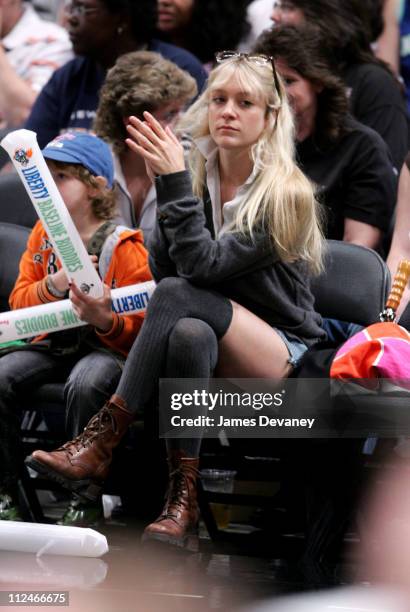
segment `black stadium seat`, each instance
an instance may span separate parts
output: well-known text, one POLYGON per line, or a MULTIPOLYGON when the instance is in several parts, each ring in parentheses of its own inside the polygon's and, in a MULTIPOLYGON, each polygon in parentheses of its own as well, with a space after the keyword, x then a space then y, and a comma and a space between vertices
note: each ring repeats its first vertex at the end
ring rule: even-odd
POLYGON ((29 228, 32 228, 38 219, 38 216, 18 174, 13 169, 13 171, 0 177, 0 223, 10 223, 15 224, 29 228))

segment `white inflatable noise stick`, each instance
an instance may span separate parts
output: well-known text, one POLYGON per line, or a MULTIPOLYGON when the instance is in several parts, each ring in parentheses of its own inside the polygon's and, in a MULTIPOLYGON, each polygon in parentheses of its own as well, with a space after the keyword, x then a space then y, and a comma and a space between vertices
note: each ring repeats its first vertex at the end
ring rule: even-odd
MULTIPOLYGON (((86 325, 86 323, 78 318, 74 312, 71 300, 67 299, 15 310, 0 313, 0 344, 32 337, 43 334, 47 334, 86 325)), ((122 287, 111 290, 112 310, 119 315, 131 315, 145 310, 149 300, 155 288, 155 281, 149 281, 122 287)))
POLYGON ((92 529, 68 526, 12 521, 0 521, 0 550, 33 553, 37 555, 64 555, 84 557, 100 557, 109 551, 106 536, 92 529))
POLYGON ((83 292, 99 298, 103 293, 103 284, 94 267, 50 172, 37 142, 36 133, 25 129, 21 129, 9 133, 0 143, 9 155, 38 214, 44 226, 69 280, 73 279, 83 292))

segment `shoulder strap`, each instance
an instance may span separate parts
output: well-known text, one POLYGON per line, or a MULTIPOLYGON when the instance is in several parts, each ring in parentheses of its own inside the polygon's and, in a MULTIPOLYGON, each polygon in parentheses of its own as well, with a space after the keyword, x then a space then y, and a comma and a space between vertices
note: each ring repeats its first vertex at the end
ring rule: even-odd
POLYGON ((119 225, 114 227, 114 229, 106 238, 104 242, 100 251, 99 258, 99 272, 102 279, 104 280, 111 262, 113 252, 123 231, 131 229, 121 225, 119 225))
POLYGON ((101 225, 93 235, 90 240, 87 246, 87 252, 91 255, 95 255, 100 258, 101 251, 106 240, 108 236, 114 232, 116 228, 116 224, 111 221, 107 221, 102 225, 101 225))

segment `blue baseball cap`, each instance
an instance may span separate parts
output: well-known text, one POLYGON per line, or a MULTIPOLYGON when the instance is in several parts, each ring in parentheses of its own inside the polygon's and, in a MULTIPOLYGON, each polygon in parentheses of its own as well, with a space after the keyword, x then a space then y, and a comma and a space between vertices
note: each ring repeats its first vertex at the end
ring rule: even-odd
POLYGON ((70 131, 60 135, 46 145, 42 152, 45 158, 57 161, 83 165, 93 176, 102 176, 106 178, 109 188, 113 187, 114 175, 114 170, 112 154, 108 145, 102 140, 96 136, 85 132, 75 131, 70 131))

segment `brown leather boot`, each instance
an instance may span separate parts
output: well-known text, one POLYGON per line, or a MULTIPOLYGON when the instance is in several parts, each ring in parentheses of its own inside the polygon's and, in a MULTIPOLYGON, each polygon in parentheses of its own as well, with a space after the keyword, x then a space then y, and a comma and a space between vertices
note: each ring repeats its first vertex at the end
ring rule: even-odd
POLYGON ((193 547, 197 542, 197 531, 199 515, 196 482, 198 475, 199 458, 186 458, 184 451, 172 451, 168 458, 169 472, 169 484, 164 509, 156 521, 147 526, 142 537, 142 541, 154 540, 182 547, 193 547))
POLYGON ((36 450, 26 459, 25 463, 34 470, 57 482, 86 499, 94 500, 100 495, 103 482, 107 475, 112 459, 112 451, 119 443, 130 424, 134 419, 134 414, 127 409, 125 401, 119 395, 113 395, 96 415, 89 422, 82 433, 73 440, 68 442, 56 450, 51 452, 36 450))

